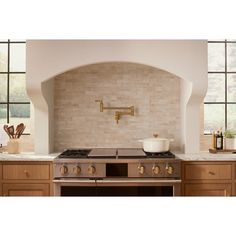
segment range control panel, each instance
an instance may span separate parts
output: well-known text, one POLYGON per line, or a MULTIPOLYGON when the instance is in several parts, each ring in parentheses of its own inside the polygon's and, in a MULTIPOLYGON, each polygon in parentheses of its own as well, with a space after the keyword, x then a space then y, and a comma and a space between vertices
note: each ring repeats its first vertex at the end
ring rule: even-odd
POLYGON ((99 178, 110 177, 114 178, 123 177, 137 177, 142 178, 142 177, 146 178, 150 177, 155 178, 180 178, 181 174, 180 168, 181 166, 180 161, 173 160, 167 161, 159 161, 147 162, 140 160, 139 161, 130 163, 82 163, 74 162, 66 163, 67 162, 59 163, 54 163, 54 178, 99 178))

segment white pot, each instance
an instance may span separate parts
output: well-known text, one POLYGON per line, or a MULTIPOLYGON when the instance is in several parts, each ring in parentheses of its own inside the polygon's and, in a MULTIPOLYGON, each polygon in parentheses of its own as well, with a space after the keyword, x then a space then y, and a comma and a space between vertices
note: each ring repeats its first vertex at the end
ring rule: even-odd
POLYGON ((138 141, 143 143, 143 150, 146 152, 156 153, 165 152, 169 151, 169 145, 171 141, 175 141, 173 139, 159 138, 155 135, 155 137, 153 138, 148 138, 141 140, 138 141))
POLYGON ((236 150, 236 138, 225 138, 225 149, 230 150, 236 150))

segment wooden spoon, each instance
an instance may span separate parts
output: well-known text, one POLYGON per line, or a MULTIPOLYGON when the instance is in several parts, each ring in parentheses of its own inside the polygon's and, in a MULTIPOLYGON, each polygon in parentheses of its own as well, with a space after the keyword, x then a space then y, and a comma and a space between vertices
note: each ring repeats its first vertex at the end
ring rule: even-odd
POLYGON ((26 127, 23 123, 23 127, 22 125, 21 128, 18 134, 17 138, 21 138, 20 137, 23 133, 26 127))
POLYGON ((7 128, 7 129, 10 136, 14 139, 14 126, 12 125, 7 128))
POLYGON ((11 137, 8 131, 8 125, 4 125, 3 128, 8 135, 11 140, 11 137))
POLYGON ((18 138, 19 135, 24 126, 24 125, 25 124, 21 123, 17 125, 16 129, 15 138, 18 138))

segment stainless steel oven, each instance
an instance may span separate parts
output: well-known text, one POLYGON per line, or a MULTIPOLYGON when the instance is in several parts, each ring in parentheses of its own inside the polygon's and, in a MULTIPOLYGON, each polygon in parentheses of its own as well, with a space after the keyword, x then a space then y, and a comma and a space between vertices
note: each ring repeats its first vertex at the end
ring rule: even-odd
POLYGON ((54 180, 54 192, 56 196, 180 196, 181 180, 173 180, 147 179, 134 178, 118 179, 113 179, 107 178, 105 179, 92 179, 68 180, 70 179, 62 180, 54 180))
POLYGON ((180 169, 181 165, 180 160, 169 154, 165 154, 165 159, 159 156, 148 156, 140 149, 126 149, 121 151, 113 149, 101 149, 91 152, 97 154, 89 156, 90 150, 83 152, 82 158, 75 158, 68 154, 61 155, 62 158, 56 158, 54 162, 54 192, 55 196, 179 196, 181 193, 181 186, 180 169))

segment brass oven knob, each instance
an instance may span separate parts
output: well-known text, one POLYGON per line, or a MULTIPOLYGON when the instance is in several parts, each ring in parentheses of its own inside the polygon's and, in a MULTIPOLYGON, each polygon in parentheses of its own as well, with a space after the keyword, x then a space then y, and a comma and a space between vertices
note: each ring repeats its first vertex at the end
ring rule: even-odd
POLYGON ((60 169, 61 176, 62 175, 66 175, 68 172, 68 167, 64 165, 62 165, 60 169))
POLYGON ((79 175, 81 172, 81 168, 79 166, 75 166, 73 169, 73 173, 77 175, 79 175))
POLYGON ((158 165, 154 165, 152 169, 153 174, 158 175, 160 172, 160 167, 158 165))
POLYGON ((143 175, 145 172, 145 167, 143 166, 139 166, 138 168, 139 174, 143 175))
POLYGON ((173 174, 174 170, 175 169, 171 166, 169 164, 166 168, 167 172, 169 175, 173 174))
POLYGON ((96 170, 97 169, 93 166, 91 164, 88 168, 88 173, 91 174, 95 174, 96 170))

